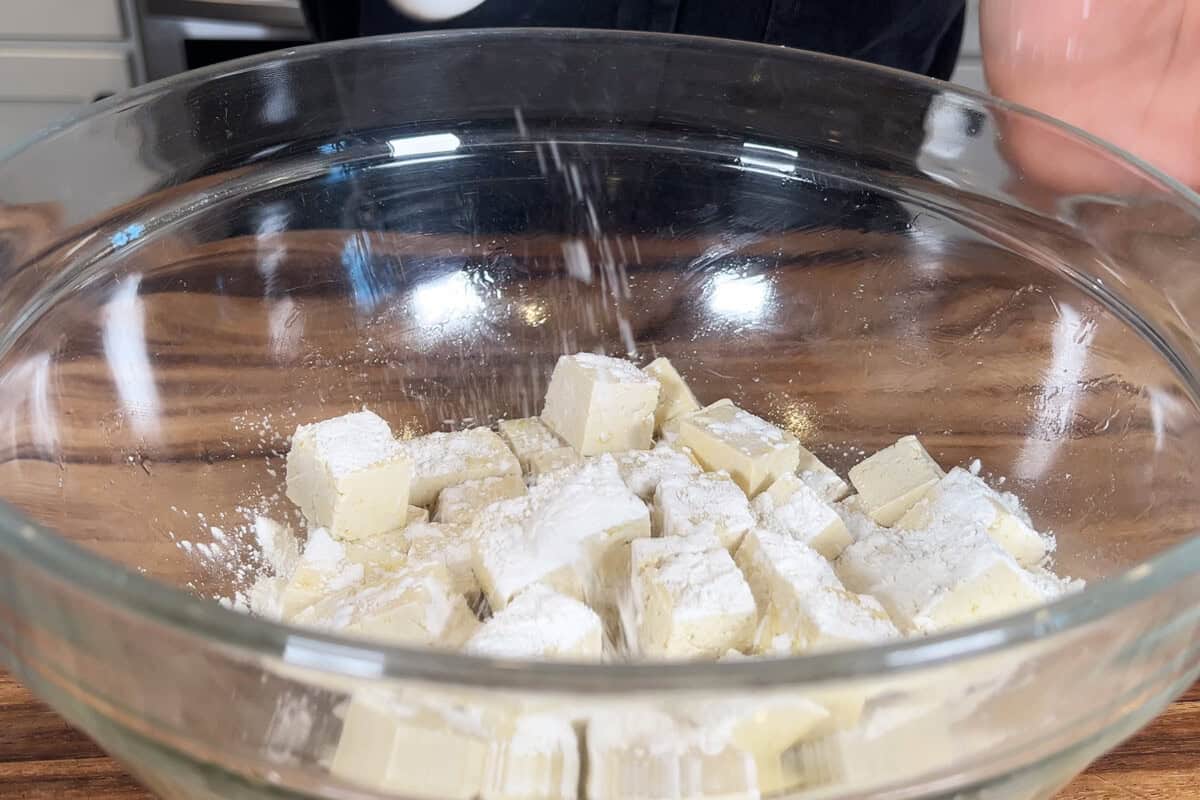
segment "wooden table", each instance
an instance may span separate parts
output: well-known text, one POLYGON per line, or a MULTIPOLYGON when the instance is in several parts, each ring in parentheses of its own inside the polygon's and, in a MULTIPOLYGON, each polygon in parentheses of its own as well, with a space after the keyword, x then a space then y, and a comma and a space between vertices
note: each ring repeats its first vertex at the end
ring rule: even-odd
MULTIPOLYGON (((0 672, 0 796, 8 800, 145 800, 152 797, 86 737, 78 732, 6 674, 0 672)), ((1189 800, 1195 797, 1200 778, 1200 682, 1141 733, 1096 762, 1055 800, 1189 800)))

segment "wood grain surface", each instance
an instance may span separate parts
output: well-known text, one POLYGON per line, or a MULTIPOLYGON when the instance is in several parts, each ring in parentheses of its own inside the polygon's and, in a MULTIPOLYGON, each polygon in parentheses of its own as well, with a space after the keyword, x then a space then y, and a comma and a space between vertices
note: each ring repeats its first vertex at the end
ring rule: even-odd
MULTIPOLYGON (((8 675, 0 672, 0 796, 9 800, 143 800, 153 797, 91 740, 73 728, 8 675)), ((1200 780, 1200 682, 1136 736, 1097 760, 1054 800, 1192 800, 1200 780)))

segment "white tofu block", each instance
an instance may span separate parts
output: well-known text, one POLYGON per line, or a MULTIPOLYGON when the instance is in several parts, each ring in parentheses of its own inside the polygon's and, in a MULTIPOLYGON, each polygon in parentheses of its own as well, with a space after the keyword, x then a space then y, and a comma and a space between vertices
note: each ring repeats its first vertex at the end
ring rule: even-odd
POLYGON ((635 557, 639 568, 632 576, 632 592, 637 630, 635 640, 635 652, 647 658, 676 660, 715 659, 728 650, 746 648, 753 639, 757 617, 755 602, 749 586, 726 550, 719 545, 705 550, 683 548, 656 559, 647 559, 641 554, 635 557))
POLYGON ((496 658, 564 659, 599 661, 602 653, 603 629, 600 617, 590 608, 578 600, 541 585, 533 585, 520 592, 511 602, 483 624, 466 643, 464 649, 468 654, 496 658))
POLYGON ((490 477, 467 481, 461 484, 447 487, 439 493, 433 518, 434 522, 466 525, 473 521, 476 515, 491 504, 522 495, 526 493, 525 483, 519 474, 508 474, 501 476, 490 477))
POLYGON ((945 524, 950 519, 961 525, 981 528, 1022 566, 1031 568, 1041 562, 1047 552, 1047 541, 1019 515, 1009 508, 1001 494, 990 488, 982 479, 966 470, 955 467, 896 522, 896 528, 913 530, 926 528, 933 524, 945 524))
POLYGON ((799 478, 820 494, 823 498, 832 503, 842 500, 850 494, 851 490, 850 485, 812 453, 801 445, 799 449, 799 460, 796 472, 799 478))
POLYGON ((704 731, 659 711, 630 709, 593 714, 587 724, 587 800, 758 800, 760 796, 754 759, 750 754, 726 742, 711 740, 704 731))
POLYGON ((701 474, 702 469, 687 451, 664 443, 660 443, 650 450, 632 450, 614 455, 620 473, 627 486, 644 501, 650 502, 658 486, 663 480, 674 478, 687 478, 701 474))
POLYGON ((944 472, 924 448, 915 436, 905 436, 890 446, 874 454, 850 469, 849 477, 858 493, 861 506, 874 521, 881 525, 891 526, 944 476, 944 472))
POLYGON ((529 472, 529 460, 533 455, 565 446, 565 442, 545 425, 540 418, 531 417, 512 420, 503 420, 498 423, 498 431, 501 438, 505 441, 516 456, 523 470, 529 472))
POLYGON ((756 636, 755 650, 760 653, 781 654, 866 645, 898 636, 897 630, 882 607, 874 598, 857 595, 846 590, 828 562, 813 549, 792 537, 757 529, 747 535, 737 553, 736 560, 752 589, 762 617, 756 636))
POLYGON ((289 620, 306 608, 326 596, 360 584, 364 580, 365 572, 363 565, 349 562, 344 544, 333 539, 327 530, 319 528, 310 531, 303 551, 291 574, 285 576, 279 600, 279 608, 282 619, 289 620))
POLYGON ((645 373, 659 382, 660 388, 658 401, 655 412, 655 431, 660 432, 664 423, 681 415, 699 410, 700 406, 693 392, 669 360, 664 357, 659 357, 642 369, 645 373))
POLYGON ((490 753, 481 794, 482 800, 559 800, 576 797, 580 775, 579 742, 570 720, 550 713, 531 713, 518 716, 511 726, 511 733, 498 741, 490 753))
POLYGON ((382 642, 426 646, 459 647, 472 634, 479 624, 462 595, 453 591, 449 575, 440 566, 403 567, 373 583, 352 587, 325 597, 297 614, 293 621, 298 625, 328 630, 382 642))
POLYGON ((494 612, 500 610, 523 589, 537 583, 549 583, 565 593, 579 598, 587 579, 599 581, 620 580, 627 574, 629 541, 650 535, 649 515, 645 504, 625 486, 613 458, 606 455, 545 476, 523 496, 492 505, 476 518, 466 533, 475 543, 475 572, 494 612))
POLYGON ((703 527, 684 535, 637 539, 631 543, 630 576, 631 581, 639 572, 660 562, 668 557, 687 552, 702 552, 724 546, 711 528, 703 527))
POLYGON ((750 755, 755 764, 756 782, 761 795, 766 796, 807 785, 807 776, 789 756, 789 752, 800 742, 825 734, 833 729, 830 712, 822 706, 804 697, 787 695, 751 700, 743 699, 697 703, 684 713, 684 718, 713 742, 727 742, 729 746, 750 755))
POLYGON ((815 490, 794 474, 784 474, 752 502, 760 525, 767 530, 789 536, 811 547, 827 559, 834 560, 852 540, 846 526, 834 508, 815 490))
POLYGON ((654 429, 654 416, 659 394, 659 383, 626 360, 586 353, 560 357, 553 372, 541 416, 545 424, 583 456, 650 448, 654 429))
POLYGON ((425 566, 440 566, 445 568, 450 578, 450 586, 455 593, 469 596, 479 591, 479 585, 473 570, 473 541, 470 537, 467 526, 432 522, 411 525, 404 532, 404 538, 407 545, 405 563, 414 567, 425 566))
POLYGON ((413 464, 413 474, 410 501, 414 505, 426 507, 432 506, 438 495, 444 488, 468 481, 497 476, 521 474, 521 467, 514 454, 497 434, 486 428, 476 428, 468 430, 450 433, 431 433, 402 443, 413 464))
POLYGON ((782 475, 795 472, 799 461, 799 442, 792 434, 730 403, 714 403, 700 411, 680 417, 678 443, 690 448, 697 459, 707 470, 725 470, 751 499, 782 475))
POLYGON ((406 797, 455 800, 473 800, 480 796, 493 746, 494 726, 481 723, 470 714, 430 709, 414 704, 399 704, 383 693, 363 692, 353 697, 347 709, 340 738, 330 765, 330 773, 353 783, 406 797))
POLYGON ((701 474, 684 479, 673 478, 662 481, 655 491, 652 508, 652 521, 655 534, 661 536, 684 536, 698 528, 710 528, 729 551, 735 550, 745 533, 755 526, 756 520, 744 492, 723 472, 701 474))
POLYGON ((419 506, 409 505, 407 511, 405 522, 405 526, 417 523, 424 523, 429 521, 429 510, 419 506))
POLYGON ((913 531, 889 529, 872 534, 847 547, 837 561, 837 573, 849 589, 875 596, 902 630, 911 633, 932 633, 948 628, 973 624, 1031 607, 1047 600, 1050 588, 1038 582, 982 530, 950 524, 913 531))
POLYGON ((395 440, 387 423, 368 410, 298 427, 293 436, 287 459, 286 496, 300 507, 311 527, 325 527, 335 538, 354 539, 367 537, 403 526, 406 519, 413 465, 403 449, 395 440))
POLYGON ((409 543, 404 533, 410 525, 402 529, 398 529, 367 538, 345 543, 344 547, 346 560, 352 564, 362 565, 369 575, 389 571, 404 564, 408 557, 409 543))
POLYGON ((539 452, 529 456, 527 473, 531 482, 535 483, 547 475, 569 467, 577 466, 583 463, 583 459, 572 446, 563 446, 539 452))

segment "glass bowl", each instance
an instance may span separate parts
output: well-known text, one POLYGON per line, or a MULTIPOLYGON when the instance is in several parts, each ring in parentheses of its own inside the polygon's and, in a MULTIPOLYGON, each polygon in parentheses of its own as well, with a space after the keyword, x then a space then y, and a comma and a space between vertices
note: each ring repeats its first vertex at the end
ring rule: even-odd
POLYGON ((949 85, 862 64, 773 47, 665 36, 541 30, 424 35, 315 46, 186 74, 99 105, 0 162, 0 662, 165 798, 329 797, 881 797, 1042 798, 1154 715, 1200 671, 1200 485, 1198 197, 1108 146, 1039 115, 949 85), (980 626, 873 648, 757 662, 637 665, 523 664, 371 644, 258 620, 211 601, 246 589, 252 560, 246 508, 283 515, 281 453, 295 424, 369 406, 406 435, 536 413, 557 355, 580 350, 673 358, 706 401, 725 396, 786 426, 838 470, 902 434, 917 433, 945 466, 981 459, 985 474, 1023 497, 1040 528, 1058 534, 1057 571, 1089 580, 1089 588, 1046 607, 980 626), (330 768, 346 714, 376 715, 381 760, 330 768), (501 734, 537 714, 561 726, 557 748, 517 747, 501 734), (739 745, 708 734, 735 720, 739 745))

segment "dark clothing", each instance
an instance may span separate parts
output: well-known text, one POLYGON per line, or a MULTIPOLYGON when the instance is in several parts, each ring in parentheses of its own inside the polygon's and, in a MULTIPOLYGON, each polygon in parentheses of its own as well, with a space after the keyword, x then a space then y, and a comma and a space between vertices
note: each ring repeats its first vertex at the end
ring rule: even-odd
POLYGON ((485 0, 471 11, 447 20, 425 23, 403 16, 385 0, 302 0, 312 26, 319 39, 337 39, 363 35, 453 29, 510 27, 574 27, 672 32, 778 44, 858 59, 944 79, 949 78, 958 55, 965 14, 965 0, 485 0))

